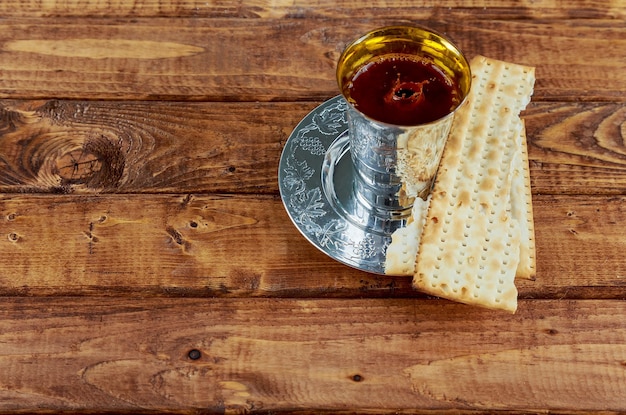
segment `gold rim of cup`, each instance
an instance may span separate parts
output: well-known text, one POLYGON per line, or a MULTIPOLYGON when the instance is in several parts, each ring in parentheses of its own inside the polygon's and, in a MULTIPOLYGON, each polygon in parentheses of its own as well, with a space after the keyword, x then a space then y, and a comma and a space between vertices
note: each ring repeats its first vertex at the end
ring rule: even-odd
POLYGON ((351 99, 348 93, 349 86, 354 76, 360 69, 380 56, 399 53, 404 54, 410 54, 431 59, 433 63, 458 85, 462 97, 456 107, 451 109, 450 114, 461 106, 469 93, 471 84, 471 72, 469 62, 459 48, 447 37, 430 29, 419 26, 387 26, 370 31, 347 45, 339 58, 336 71, 336 77, 340 91, 345 99, 352 105, 351 99))

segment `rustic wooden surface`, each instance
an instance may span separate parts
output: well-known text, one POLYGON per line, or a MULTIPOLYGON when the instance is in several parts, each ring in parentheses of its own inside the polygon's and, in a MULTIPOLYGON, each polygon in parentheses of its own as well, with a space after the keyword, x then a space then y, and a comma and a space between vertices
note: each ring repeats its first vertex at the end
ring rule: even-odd
POLYGON ((622 1, 491 0, 401 1, 243 1, 231 2, 180 0, 7 0, 0 3, 0 229, 0 412, 267 413, 401 413, 454 411, 626 413, 626 57, 626 3, 622 1), (280 152, 295 124, 315 106, 337 94, 333 65, 346 42, 372 27, 401 22, 425 24, 451 35, 468 55, 478 54, 537 67, 537 82, 532 104, 525 110, 535 213, 538 269, 535 281, 519 281, 520 305, 515 316, 431 298, 413 290, 408 278, 371 275, 339 264, 310 245, 290 222, 278 195, 277 171, 280 152))

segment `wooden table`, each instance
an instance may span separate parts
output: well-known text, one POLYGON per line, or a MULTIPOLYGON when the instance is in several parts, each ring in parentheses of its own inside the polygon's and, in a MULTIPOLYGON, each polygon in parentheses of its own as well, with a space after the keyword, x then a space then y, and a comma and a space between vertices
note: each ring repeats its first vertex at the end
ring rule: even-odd
POLYGON ((244 1, 145 0, 111 1, 7 0, 0 3, 0 385, 0 412, 344 412, 407 413, 445 410, 535 412, 626 412, 626 4, 623 0, 533 1, 426 0, 412 5, 402 1, 244 1), (519 307, 517 314, 491 311, 428 297, 412 289, 410 278, 373 275, 337 263, 308 243, 290 221, 279 197, 277 174, 280 153, 294 126, 312 109, 338 92, 334 78, 335 61, 346 43, 371 28, 393 23, 421 23, 450 35, 470 57, 477 54, 536 67, 537 81, 532 103, 524 113, 527 125, 538 252, 538 273, 535 281, 518 281, 519 307))

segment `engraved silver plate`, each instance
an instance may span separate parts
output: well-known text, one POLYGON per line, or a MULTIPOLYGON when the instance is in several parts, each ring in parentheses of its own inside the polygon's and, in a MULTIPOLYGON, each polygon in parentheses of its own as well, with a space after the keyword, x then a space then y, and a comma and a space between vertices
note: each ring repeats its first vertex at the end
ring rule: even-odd
POLYGON ((351 158, 348 128, 346 116, 347 104, 343 97, 337 96, 323 103, 307 115, 295 128, 286 143, 281 156, 278 175, 281 198, 290 217, 302 234, 316 247, 337 261, 364 271, 380 274, 384 274, 385 256, 393 230, 406 224, 404 219, 398 220, 393 227, 381 228, 376 215, 365 210, 362 205, 353 201, 355 172, 351 158))

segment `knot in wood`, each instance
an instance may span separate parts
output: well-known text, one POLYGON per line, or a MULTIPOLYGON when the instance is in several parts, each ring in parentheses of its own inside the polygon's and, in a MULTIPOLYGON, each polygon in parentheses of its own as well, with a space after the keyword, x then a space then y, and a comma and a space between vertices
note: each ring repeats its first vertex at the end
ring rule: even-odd
POLYGON ((98 190, 107 190, 117 188, 122 177, 125 165, 125 158, 120 148, 104 136, 94 138, 88 138, 78 147, 76 142, 60 143, 60 147, 70 147, 57 159, 54 173, 59 176, 63 186, 82 185, 88 188, 98 190))

